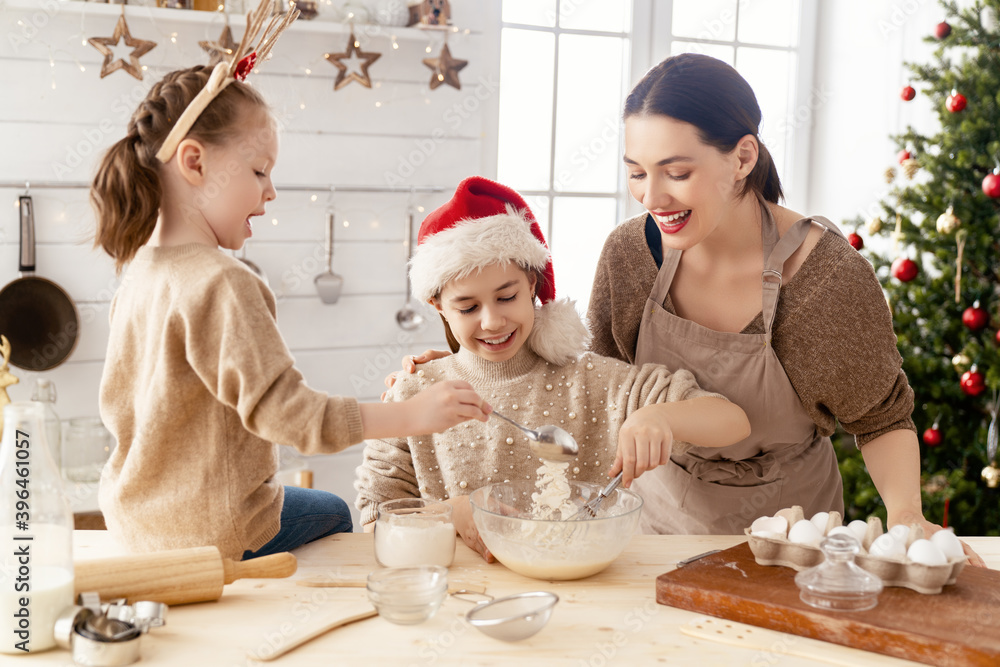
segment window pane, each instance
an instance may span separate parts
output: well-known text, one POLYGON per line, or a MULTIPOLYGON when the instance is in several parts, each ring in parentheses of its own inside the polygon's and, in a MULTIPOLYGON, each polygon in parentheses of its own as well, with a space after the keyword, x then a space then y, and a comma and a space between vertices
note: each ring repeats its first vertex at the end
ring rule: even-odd
POLYGON ((501 61, 498 142, 498 177, 500 181, 516 189, 533 190, 548 190, 549 186, 554 67, 554 34, 544 32, 503 28, 501 39, 501 61))
POLYGON ((620 38, 562 34, 559 39, 559 80, 556 128, 556 153, 554 179, 554 189, 558 191, 615 193, 618 186, 617 180, 620 163, 619 131, 622 99, 621 94, 625 40, 620 38))
POLYGON ((755 0, 751 2, 741 2, 738 26, 739 41, 760 44, 789 47, 797 45, 798 19, 798 2, 793 0, 755 0))
POLYGON ((631 28, 631 0, 559 0, 560 16, 560 27, 570 29, 624 32, 631 28))
POLYGON ((547 241, 551 235, 550 232, 550 197, 547 195, 525 195, 521 193, 531 212, 542 230, 547 241))
POLYGON ((737 0, 675 0, 673 4, 672 21, 672 32, 674 36, 725 41, 733 41, 736 33, 737 13, 736 15, 737 0))
POLYGON ((502 5, 502 21, 548 27, 555 27, 556 5, 557 0, 503 0, 502 5))
POLYGON ((681 53, 695 53, 707 55, 718 59, 732 65, 735 59, 734 49, 732 46, 678 41, 671 42, 671 55, 675 55, 681 53))
POLYGON ((556 197, 553 204, 553 232, 550 239, 555 276, 557 298, 568 297, 577 300, 577 309, 582 314, 586 312, 596 267, 604 241, 616 224, 616 200, 611 198, 556 197))
POLYGON ((753 89, 763 116, 759 135, 771 154, 780 175, 782 175, 785 164, 785 150, 787 142, 787 133, 791 126, 789 117, 791 78, 794 74, 794 54, 787 52, 743 47, 738 49, 737 58, 737 68, 753 89))

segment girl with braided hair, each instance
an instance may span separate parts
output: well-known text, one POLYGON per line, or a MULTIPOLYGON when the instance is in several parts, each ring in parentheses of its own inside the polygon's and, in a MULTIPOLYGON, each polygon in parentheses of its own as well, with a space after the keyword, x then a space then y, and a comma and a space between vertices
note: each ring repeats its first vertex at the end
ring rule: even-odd
POLYGON ((170 73, 154 85, 129 122, 127 136, 112 146, 101 161, 90 192, 97 219, 96 243, 113 258, 123 278, 111 304, 109 343, 100 391, 100 415, 119 443, 103 472, 98 500, 111 532, 128 547, 141 551, 212 545, 228 558, 250 558, 287 550, 333 533, 353 530, 349 510, 341 498, 323 491, 280 486, 274 479, 278 457, 275 442, 290 445, 307 454, 333 453, 365 439, 441 431, 469 419, 485 420, 490 409, 466 382, 442 382, 400 404, 360 404, 353 398, 330 396, 307 387, 276 326, 274 295, 258 277, 222 249, 237 250, 252 234, 252 221, 277 194, 270 178, 278 152, 277 125, 261 95, 239 79, 218 85, 220 71, 199 66, 170 73))

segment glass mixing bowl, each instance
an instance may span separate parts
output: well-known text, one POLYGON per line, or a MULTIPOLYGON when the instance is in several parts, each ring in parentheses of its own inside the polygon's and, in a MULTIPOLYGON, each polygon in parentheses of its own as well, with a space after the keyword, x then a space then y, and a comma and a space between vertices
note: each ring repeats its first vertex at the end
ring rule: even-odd
MULTIPOLYGON (((503 564, 511 570, 528 577, 546 580, 567 580, 584 578, 602 571, 616 559, 627 545, 637 526, 643 502, 640 496, 626 489, 617 488, 599 505, 597 518, 574 521, 542 520, 533 518, 531 493, 536 491, 534 480, 489 485, 476 490, 470 496, 474 522, 486 547, 503 564)), ((582 482, 570 481, 571 499, 579 507, 599 493, 604 485, 582 482)))

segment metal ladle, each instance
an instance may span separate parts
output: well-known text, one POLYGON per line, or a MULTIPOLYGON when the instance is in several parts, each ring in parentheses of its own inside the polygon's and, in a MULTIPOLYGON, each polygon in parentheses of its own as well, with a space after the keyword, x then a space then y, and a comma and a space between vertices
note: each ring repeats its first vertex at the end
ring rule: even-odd
POLYGON ((328 211, 328 218, 326 248, 326 271, 314 277, 314 283, 321 300, 325 304, 334 304, 338 301, 341 294, 344 278, 332 271, 334 225, 335 219, 333 211, 328 211))
POLYGON ((413 215, 412 207, 407 212, 407 221, 405 231, 405 243, 407 255, 407 264, 405 268, 406 278, 406 300, 403 307, 397 312, 396 317, 398 325, 404 330, 411 331, 420 327, 424 321, 424 316, 411 306, 411 286, 408 269, 409 267, 409 261, 412 255, 412 237, 413 215))
POLYGON ((491 414, 505 420, 525 433, 532 441, 530 448, 537 457, 555 461, 570 461, 578 455, 579 449, 577 442, 569 433, 558 427, 551 425, 544 425, 535 430, 530 429, 493 410, 491 414))

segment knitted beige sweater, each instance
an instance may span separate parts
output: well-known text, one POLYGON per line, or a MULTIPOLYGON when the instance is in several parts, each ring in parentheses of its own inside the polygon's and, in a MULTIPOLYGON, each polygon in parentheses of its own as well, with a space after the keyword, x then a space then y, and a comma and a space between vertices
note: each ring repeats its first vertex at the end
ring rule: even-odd
MULTIPOLYGON (((861 446, 882 434, 898 429, 916 430, 911 417, 914 401, 898 352, 890 312, 872 266, 842 238, 827 230, 790 281, 782 286, 773 328, 772 346, 805 409, 822 435, 832 435, 837 419, 861 446)), ((598 265, 588 313, 594 352, 633 362, 641 317, 658 271, 645 238, 646 215, 640 215, 621 224, 608 236, 598 265)), ((761 313, 741 331, 748 334, 765 332, 761 313)), ((664 308, 674 313, 669 296, 664 308)))
MULTIPOLYGON (((605 483, 616 453, 618 433, 627 416, 644 405, 716 395, 700 390, 692 374, 684 369, 672 373, 662 366, 651 364, 636 366, 588 353, 564 366, 554 366, 541 358, 525 345, 512 359, 504 362, 489 362, 463 348, 456 354, 420 366, 418 373, 400 378, 389 393, 392 401, 406 400, 439 379, 468 381, 496 410, 528 426, 555 424, 572 434, 580 446, 579 456, 571 463, 567 475, 572 480, 605 483)), ((357 503, 363 525, 376 519, 376 507, 381 501, 409 497, 444 499, 469 494, 483 485, 513 480, 535 479, 540 460, 531 455, 527 437, 513 426, 496 418, 486 422, 468 421, 439 434, 366 442, 363 464, 357 469, 357 503)))
POLYGON ((217 546, 224 557, 239 559, 245 550, 257 550, 278 532, 284 490, 272 479, 277 469, 277 443, 292 445, 306 454, 333 453, 362 440, 361 415, 355 398, 330 397, 306 386, 276 326, 274 295, 248 268, 216 248, 194 244, 175 247, 140 249, 124 276, 111 305, 109 345, 100 390, 101 417, 118 442, 102 476, 98 501, 115 538, 138 552, 208 545, 217 546))

